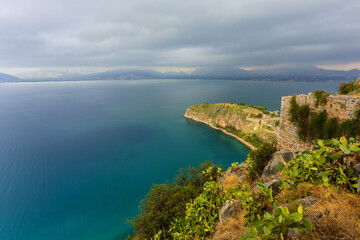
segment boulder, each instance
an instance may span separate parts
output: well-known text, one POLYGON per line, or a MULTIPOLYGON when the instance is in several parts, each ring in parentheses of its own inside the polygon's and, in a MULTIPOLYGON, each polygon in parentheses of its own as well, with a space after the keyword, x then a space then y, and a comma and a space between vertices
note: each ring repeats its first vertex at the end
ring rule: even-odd
POLYGON ((278 153, 277 151, 269 162, 265 167, 263 173, 261 177, 261 181, 266 182, 270 181, 274 179, 278 179, 279 177, 280 170, 277 168, 281 167, 279 168, 283 167, 285 162, 288 162, 296 155, 292 152, 281 152, 279 151, 278 153))
POLYGON ((231 217, 234 213, 236 209, 239 205, 241 202, 241 200, 231 201, 227 200, 220 210, 219 215, 219 219, 221 223, 224 223, 226 219, 227 218, 231 217))
POLYGON ((358 185, 357 190, 359 194, 360 192, 360 164, 357 164, 353 166, 354 172, 356 176, 358 179, 358 185))
POLYGON ((237 166, 233 167, 230 169, 230 173, 231 175, 234 174, 238 176, 240 176, 244 173, 246 169, 249 165, 248 163, 244 162, 242 163, 237 166))
POLYGON ((357 164, 353 166, 354 172, 356 175, 357 176, 359 177, 360 175, 360 164, 357 164))

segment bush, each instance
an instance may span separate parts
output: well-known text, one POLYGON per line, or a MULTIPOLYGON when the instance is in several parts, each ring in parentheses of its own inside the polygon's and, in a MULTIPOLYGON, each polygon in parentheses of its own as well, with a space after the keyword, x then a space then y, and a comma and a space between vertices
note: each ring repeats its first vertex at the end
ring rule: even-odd
POLYGON ((278 127, 280 123, 280 121, 278 120, 275 121, 275 126, 278 127))
POLYGON ((359 157, 360 149, 359 144, 356 144, 354 139, 350 137, 349 142, 343 136, 340 140, 336 139, 328 140, 318 140, 319 149, 311 152, 305 151, 293 158, 290 162, 286 163, 284 168, 282 171, 284 187, 296 187, 298 184, 306 182, 313 184, 320 183, 326 186, 333 184, 339 186, 346 187, 352 191, 356 191, 357 185, 356 181, 357 179, 352 168, 346 166, 346 156, 354 156, 359 157))
POLYGON ((330 93, 327 92, 323 90, 318 90, 313 92, 314 95, 317 100, 316 105, 315 103, 316 107, 320 105, 325 105, 327 103, 327 99, 330 94, 330 93))
POLYGON ((190 235, 196 239, 203 239, 211 237, 213 235, 215 228, 215 224, 218 219, 218 214, 221 208, 227 199, 228 199, 225 194, 221 185, 213 181, 210 181, 204 184, 204 191, 191 203, 187 205, 185 216, 179 219, 175 219, 170 230, 173 239, 189 239, 190 235))
POLYGON ((345 95, 346 95, 354 91, 359 90, 359 87, 357 83, 355 82, 357 81, 352 81, 348 83, 344 82, 341 83, 338 88, 338 94, 345 95))
POLYGON ((259 148, 251 151, 248 156, 247 161, 249 164, 248 171, 248 175, 249 179, 253 181, 260 177, 265 167, 271 159, 273 155, 276 151, 276 144, 274 143, 263 143, 259 148))
POLYGON ((220 169, 211 163, 206 161, 197 168, 191 167, 184 169, 180 169, 178 174, 173 183, 157 184, 153 185, 147 195, 139 204, 140 214, 135 218, 130 221, 134 229, 135 234, 142 239, 150 239, 161 230, 162 232, 160 239, 167 239, 171 237, 168 231, 172 221, 178 218, 184 217, 187 203, 196 198, 202 192, 205 182, 212 180, 216 181, 219 176, 220 169))

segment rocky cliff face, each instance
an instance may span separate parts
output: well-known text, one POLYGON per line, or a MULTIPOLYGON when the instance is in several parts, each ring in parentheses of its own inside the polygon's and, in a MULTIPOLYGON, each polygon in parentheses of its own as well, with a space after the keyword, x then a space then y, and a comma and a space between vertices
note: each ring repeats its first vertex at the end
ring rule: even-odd
MULTIPOLYGON (((312 92, 308 94, 296 95, 296 101, 298 105, 302 105, 306 104, 309 105, 311 111, 317 113, 325 110, 330 118, 337 118, 341 121, 352 119, 355 117, 355 113, 359 106, 360 102, 360 98, 358 97, 342 95, 331 95, 327 97, 326 104, 316 106, 317 100, 312 92)), ((297 152, 308 150, 313 150, 316 144, 315 140, 311 142, 303 141, 298 137, 298 130, 296 126, 290 121, 290 115, 289 111, 291 106, 291 102, 292 96, 286 96, 282 97, 281 108, 280 123, 279 127, 278 144, 278 150, 297 152)))

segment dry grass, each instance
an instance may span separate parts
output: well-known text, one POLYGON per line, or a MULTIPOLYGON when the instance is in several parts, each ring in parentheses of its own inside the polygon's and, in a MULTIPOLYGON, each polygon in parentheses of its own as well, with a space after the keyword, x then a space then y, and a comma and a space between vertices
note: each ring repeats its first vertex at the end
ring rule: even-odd
POLYGON ((223 185, 224 190, 228 190, 230 188, 236 188, 241 182, 239 178, 239 176, 235 175, 225 175, 221 183, 222 187, 223 185))
POLYGON ((218 222, 216 226, 216 233, 214 237, 213 236, 213 240, 238 240, 240 235, 244 234, 249 231, 249 228, 245 227, 244 225, 246 220, 244 219, 245 211, 241 211, 240 206, 235 212, 231 218, 227 218, 224 223, 218 222))
POLYGON ((360 199, 359 195, 351 194, 345 191, 339 190, 339 191, 333 188, 315 187, 312 191, 313 196, 316 198, 316 204, 306 209, 306 214, 308 215, 308 219, 312 221, 314 225, 314 229, 311 232, 309 239, 360 239, 360 199))

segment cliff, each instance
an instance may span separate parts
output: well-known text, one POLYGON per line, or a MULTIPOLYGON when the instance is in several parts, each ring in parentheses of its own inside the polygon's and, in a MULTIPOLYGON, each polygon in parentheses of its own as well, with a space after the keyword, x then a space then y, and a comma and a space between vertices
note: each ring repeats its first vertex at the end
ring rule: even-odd
POLYGON ((279 119, 276 114, 270 112, 264 108, 256 106, 250 107, 246 105, 227 103, 217 103, 215 104, 200 104, 194 105, 187 109, 184 116, 187 118, 204 123, 214 128, 223 130, 226 133, 234 136, 244 143, 247 142, 254 147, 258 147, 264 141, 268 142, 275 141, 277 137, 277 128, 274 123, 279 119))

